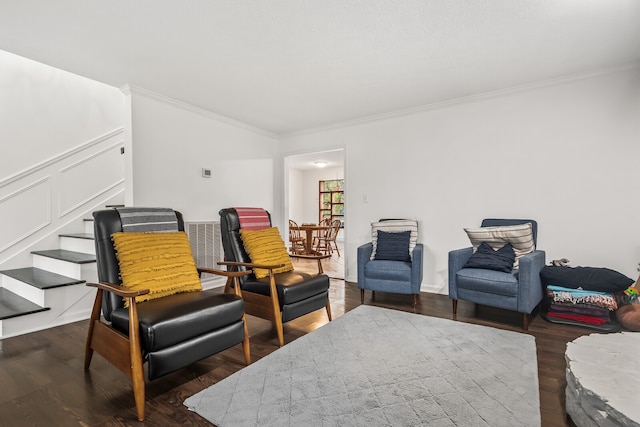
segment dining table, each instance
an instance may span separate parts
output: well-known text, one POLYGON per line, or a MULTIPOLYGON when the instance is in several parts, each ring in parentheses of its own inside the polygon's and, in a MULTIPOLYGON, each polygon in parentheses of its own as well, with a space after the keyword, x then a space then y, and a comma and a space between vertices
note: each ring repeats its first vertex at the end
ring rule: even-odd
POLYGON ((312 244, 313 240, 313 231, 325 231, 331 228, 330 226, 321 225, 315 224, 303 224, 296 226, 292 226, 289 228, 293 230, 306 231, 305 250, 307 254, 312 255, 320 253, 315 251, 312 244))

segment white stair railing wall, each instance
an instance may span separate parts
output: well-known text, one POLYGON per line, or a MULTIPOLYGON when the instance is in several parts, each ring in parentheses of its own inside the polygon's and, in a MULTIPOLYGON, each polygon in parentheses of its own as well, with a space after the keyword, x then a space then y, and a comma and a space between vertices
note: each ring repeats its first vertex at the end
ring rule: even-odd
POLYGON ((123 128, 119 128, 78 146, 53 158, 35 165, 20 173, 0 179, 0 269, 17 268, 31 264, 30 251, 60 247, 58 233, 84 233, 82 218, 91 217, 91 212, 108 204, 122 204, 124 199, 124 156, 122 152, 124 145, 123 128))

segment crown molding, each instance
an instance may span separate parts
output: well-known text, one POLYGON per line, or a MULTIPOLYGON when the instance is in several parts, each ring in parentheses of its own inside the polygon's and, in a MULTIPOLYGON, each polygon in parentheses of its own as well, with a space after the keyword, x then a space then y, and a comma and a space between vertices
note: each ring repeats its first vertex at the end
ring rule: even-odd
POLYGON ((127 96, 134 94, 146 97, 184 110, 204 116, 204 117, 228 124, 260 135, 278 139, 278 135, 260 128, 248 124, 237 120, 187 103, 152 91, 132 84, 126 84, 120 87, 120 91, 127 96))
POLYGON ((541 88, 554 86, 570 82, 584 80, 604 75, 612 74, 637 68, 640 69, 640 62, 636 62, 621 67, 611 68, 589 73, 571 75, 512 87, 498 90, 440 101, 409 108, 335 123, 301 130, 288 133, 278 134, 280 140, 293 137, 312 134, 390 119, 402 117, 462 104, 480 101, 533 90, 541 88))

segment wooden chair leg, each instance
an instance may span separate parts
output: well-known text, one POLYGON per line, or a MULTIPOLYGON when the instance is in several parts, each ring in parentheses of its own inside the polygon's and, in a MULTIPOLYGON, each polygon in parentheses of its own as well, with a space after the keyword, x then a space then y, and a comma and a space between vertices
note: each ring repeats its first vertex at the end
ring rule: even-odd
POLYGON ((454 299, 455 300, 452 300, 453 318, 453 320, 457 320, 457 305, 458 301, 454 299))
POLYGON ((278 338, 279 345, 281 348, 284 344, 283 328, 282 317, 279 303, 277 290, 274 277, 272 271, 270 271, 270 297, 272 304, 272 312, 274 324, 278 338))
MULTIPOLYGON (((242 345, 245 359, 247 366, 251 363, 250 349, 250 345, 248 329, 246 318, 246 314, 242 316, 244 332, 244 337, 242 345)), ((242 298, 242 293, 238 277, 237 276, 233 277, 228 277, 227 282, 227 286, 232 279, 233 281, 235 294, 242 298)))
POLYGON ((332 321, 331 309, 330 308, 330 302, 328 298, 326 306, 326 311, 328 316, 328 320, 331 321, 332 321))
POLYGON ((364 304, 364 289, 360 289, 361 303, 362 304, 364 304))
POLYGON ((413 299, 412 306, 415 308, 417 304, 417 299, 418 295, 417 294, 413 294, 413 299))
POLYGON ((247 366, 251 363, 250 346, 249 336, 247 323, 246 319, 246 315, 243 315, 242 320, 243 318, 244 328, 244 339, 242 344, 243 350, 244 355, 247 366))
POLYGON ((135 402, 137 415, 139 421, 143 421, 145 416, 145 389, 143 365, 141 351, 139 332, 139 324, 135 298, 131 298, 129 308, 129 334, 131 369, 131 376, 135 402))
POLYGON ((528 331, 529 323, 529 317, 527 313, 523 313, 523 329, 526 331, 528 331))
POLYGON ((92 341, 95 323, 97 321, 99 321, 103 296, 103 290, 98 288, 96 295, 90 318, 89 328, 87 338, 85 345, 84 369, 87 370, 89 369, 93 354, 94 351, 91 345, 92 341))
POLYGON ((278 339, 278 342, 280 347, 284 346, 283 326, 279 313, 277 313, 274 325, 275 326, 278 339))

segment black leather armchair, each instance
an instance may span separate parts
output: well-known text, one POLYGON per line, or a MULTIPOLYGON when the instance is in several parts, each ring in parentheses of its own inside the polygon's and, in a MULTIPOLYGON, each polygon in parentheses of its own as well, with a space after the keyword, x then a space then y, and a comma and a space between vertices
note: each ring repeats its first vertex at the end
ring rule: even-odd
MULTIPOLYGON (((296 318, 325 307, 329 320, 332 320, 328 293, 330 284, 329 277, 322 273, 321 259, 329 258, 331 255, 290 255, 299 258, 314 259, 318 261, 318 274, 313 274, 297 271, 274 273, 271 269, 279 267, 253 264, 245 249, 240 234, 240 221, 236 211, 233 207, 220 210, 222 240, 225 256, 225 261, 218 264, 227 266, 230 271, 243 271, 248 269, 257 268, 269 269, 269 276, 258 280, 254 274, 238 278, 245 304, 246 313, 251 315, 270 320, 274 322, 280 346, 284 345, 283 324, 296 318)), ((232 292, 232 282, 227 280, 226 292, 232 292)))
MULTIPOLYGON (((121 218, 116 210, 104 210, 94 212, 96 254, 99 283, 91 283, 87 285, 98 288, 90 321, 85 351, 85 370, 89 368, 94 351, 101 355, 132 379, 137 415, 141 422, 144 418, 144 377, 143 364, 147 362, 149 380, 155 379, 238 344, 242 342, 246 364, 250 363, 249 336, 246 329, 244 305, 238 286, 236 294, 225 294, 213 290, 182 293, 138 303, 134 298, 149 291, 128 291, 121 286, 119 262, 111 238, 113 233, 122 231, 121 218), (125 307, 124 298, 129 300, 129 308, 125 307)), ((202 269, 200 273, 205 272, 227 276, 232 281, 250 272, 229 272, 218 270, 202 269)), ((184 231, 184 223, 180 213, 176 212, 179 230, 184 231)))

